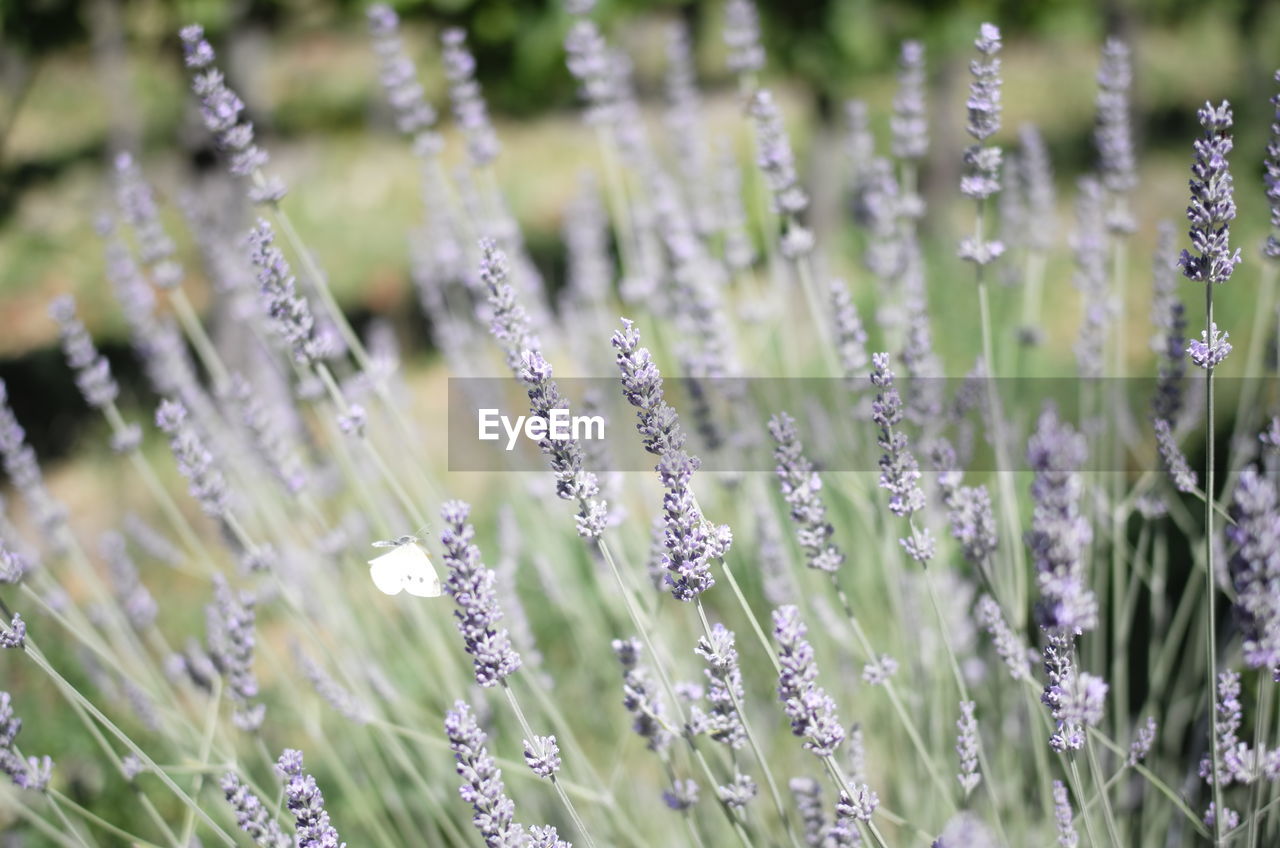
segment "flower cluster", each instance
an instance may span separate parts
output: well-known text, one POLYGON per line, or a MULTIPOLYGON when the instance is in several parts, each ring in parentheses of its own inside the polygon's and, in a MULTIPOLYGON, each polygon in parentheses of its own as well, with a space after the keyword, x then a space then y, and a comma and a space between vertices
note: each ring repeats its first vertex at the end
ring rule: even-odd
POLYGON ((152 282, 160 289, 171 289, 180 285, 184 276, 182 265, 175 259, 176 245, 163 227, 152 190, 145 180, 140 168, 130 153, 119 153, 115 161, 116 189, 116 203, 122 215, 135 232, 141 262, 149 269, 152 282))
POLYGON ((1227 157, 1234 145, 1230 131, 1233 125, 1233 114, 1229 103, 1224 100, 1218 107, 1208 103, 1197 112, 1205 136, 1194 143, 1195 159, 1191 167, 1191 200, 1186 212, 1190 225, 1189 236, 1196 255, 1183 249, 1178 263, 1189 280, 1216 284, 1226 282, 1241 259, 1239 248, 1232 252, 1229 245, 1230 224, 1236 217, 1232 177, 1228 167, 1227 157))
POLYGON ((708 663, 704 673, 708 682, 707 697, 712 709, 708 715, 696 714, 691 723, 696 730, 707 733, 712 739, 737 750, 746 742, 746 734, 742 716, 738 713, 737 704, 745 702, 745 697, 734 633, 722 624, 716 622, 709 635, 700 636, 695 651, 708 663))
POLYGON ((887 353, 877 353, 872 356, 873 369, 870 379, 877 392, 872 405, 872 420, 880 427, 877 443, 883 452, 879 464, 880 471, 879 486, 890 493, 889 509, 896 516, 909 516, 925 507, 926 499, 919 483, 922 476, 917 462, 910 450, 907 435, 895 427, 902 421, 902 400, 896 388, 887 353))
POLYGON ((926 82, 923 45, 919 41, 907 40, 902 43, 899 56, 898 88, 893 101, 893 112, 890 122, 892 135, 891 150, 895 158, 902 160, 918 161, 924 158, 928 148, 928 127, 925 86, 926 82))
POLYGON ((472 165, 478 168, 488 165, 496 158, 500 150, 500 145, 488 116, 487 108, 479 84, 475 78, 476 61, 466 45, 466 31, 452 26, 441 34, 443 64, 449 84, 449 94, 455 119, 466 137, 468 154, 472 165))
POLYGON ((845 737, 845 731, 837 716, 835 702, 816 682, 818 674, 813 648, 806 638, 807 628, 801 620, 799 611, 794 605, 786 605, 774 610, 772 616, 773 634, 779 648, 778 657, 781 668, 777 690, 779 698, 790 721, 793 734, 803 739, 805 748, 820 757, 830 757, 838 750, 845 737))
POLYGON ((810 568, 830 573, 836 572, 844 559, 844 554, 830 541, 835 530, 826 517, 826 507, 821 497, 822 480, 804 453, 794 419, 785 412, 773 416, 769 423, 769 429, 777 444, 774 453, 775 469, 783 496, 790 508, 790 515, 794 523, 797 542, 804 551, 810 568))
POLYGON ((235 814, 237 825, 261 848, 289 848, 294 842, 286 836, 273 818, 269 809, 256 794, 243 783, 235 772, 229 771, 221 778, 220 785, 225 797, 235 814))
POLYGON ((24 761, 17 751, 15 745, 15 740, 22 727, 22 720, 14 714, 9 692, 0 691, 0 768, 13 782, 19 788, 42 792, 48 787, 52 771, 52 760, 47 755, 41 758, 29 757, 24 761))
POLYGON ((418 80, 417 70, 405 50, 399 34, 399 18, 391 7, 384 3, 374 3, 366 12, 374 50, 379 59, 381 81, 389 103, 394 111, 397 129, 412 139, 414 152, 423 158, 435 155, 444 143, 434 128, 437 118, 435 110, 426 99, 423 87, 418 80))
MULTIPOLYGON (((1137 183, 1137 177, 1130 116, 1130 90, 1132 83, 1132 72, 1129 46, 1118 38, 1109 37, 1104 44, 1101 64, 1097 75, 1098 91, 1096 103, 1097 115, 1094 137, 1099 156, 1099 168, 1105 188, 1114 195, 1121 195, 1131 190, 1137 183)), ((1116 232, 1131 232, 1135 225, 1126 210, 1117 209, 1107 223, 1116 232)))
POLYGON ((979 763, 979 751, 978 726, 974 711, 976 704, 972 701, 961 701, 960 706, 961 714, 956 723, 958 733, 957 737, 956 748, 960 763, 960 773, 956 776, 966 796, 966 798, 981 781, 982 776, 978 769, 979 763))
POLYGON ((1271 669, 1280 677, 1280 596, 1275 589, 1280 583, 1280 506, 1273 480, 1249 466, 1241 471, 1232 499, 1230 510, 1232 521, 1226 528, 1226 534, 1234 549, 1227 565, 1236 596, 1235 609, 1243 637, 1243 656, 1248 667, 1271 669))
POLYGON ((233 718, 238 727, 247 730, 256 730, 261 724, 265 715, 265 705, 252 703, 258 695, 259 687, 252 667, 255 647, 255 598, 246 592, 233 592, 221 575, 214 578, 214 600, 206 609, 206 644, 209 657, 226 681, 227 689, 237 707, 233 718))
POLYGON ((229 510, 229 494, 226 481, 204 439, 193 424, 186 406, 181 401, 166 399, 161 402, 156 413, 156 425, 169 436, 170 446, 181 473, 188 480, 190 493, 200 504, 205 513, 211 517, 220 518, 226 516, 229 510))
POLYGON ((223 74, 214 64, 216 56, 201 26, 193 24, 185 27, 179 32, 187 67, 193 71, 193 91, 201 101, 201 116, 206 127, 214 136, 218 144, 229 156, 228 168, 234 176, 252 178, 253 182, 249 197, 256 203, 276 203, 283 197, 286 190, 283 181, 276 177, 268 177, 262 172, 269 160, 268 153, 254 143, 253 123, 244 116, 245 105, 238 95, 227 85, 223 74))
POLYGON ((639 664, 641 645, 638 639, 631 638, 623 640, 613 640, 612 649, 623 670, 624 707, 633 717, 632 731, 645 740, 649 750, 660 753, 666 750, 673 737, 664 724, 665 708, 647 669, 639 664))
POLYGON ((447 738, 454 753, 457 772, 463 781, 460 791, 462 799, 471 804, 474 811, 473 823, 479 832, 486 845, 513 848, 523 845, 525 841, 524 826, 514 821, 515 804, 506 794, 500 771, 486 748, 487 736, 478 724, 469 706, 464 701, 457 701, 446 714, 444 726, 447 738))
POLYGON ((440 538, 445 551, 444 563, 448 571, 443 590, 453 598, 458 607, 454 614, 467 653, 472 656, 477 684, 483 687, 491 687, 499 684, 521 667, 521 658, 512 646, 507 630, 497 626, 502 617, 494 589, 496 574, 482 563, 479 550, 473 542, 475 529, 468 521, 471 506, 461 501, 448 501, 441 508, 442 528, 440 538))
POLYGON ((1060 753, 1069 750, 1079 750, 1085 745, 1087 728, 1098 724, 1103 716, 1105 698, 1109 688, 1107 683, 1097 676, 1075 670, 1070 654, 1072 649, 1070 636, 1061 632, 1050 632, 1044 651, 1044 666, 1048 682, 1041 698, 1056 723, 1056 728, 1050 737, 1050 748, 1060 753))
POLYGON ((251 249, 250 258, 257 271, 263 305, 275 331, 292 352, 295 362, 308 367, 324 354, 323 346, 317 332, 316 323, 307 300, 297 292, 296 280, 282 252, 274 244, 274 233, 268 221, 259 218, 249 237, 251 249))
POLYGON ((77 387, 89 405, 101 409, 113 404, 119 393, 119 388, 113 376, 109 362, 98 351, 83 324, 77 317, 75 299, 70 295, 65 295, 54 300, 50 305, 49 314, 58 323, 61 343, 68 364, 74 372, 77 387))
POLYGON ((313 777, 303 771, 303 756, 301 751, 285 748, 276 765, 276 773, 285 780, 285 798, 287 807, 295 818, 295 845, 299 848, 345 848, 346 843, 339 843, 339 834, 330 823, 330 818, 324 807, 324 798, 313 777))

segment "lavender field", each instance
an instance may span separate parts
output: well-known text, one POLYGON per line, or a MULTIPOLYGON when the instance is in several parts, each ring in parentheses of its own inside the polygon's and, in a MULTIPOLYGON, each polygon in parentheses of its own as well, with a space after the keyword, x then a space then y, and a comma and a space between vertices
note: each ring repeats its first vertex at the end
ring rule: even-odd
MULTIPOLYGON (((1195 21, 1101 15, 1055 42, 1023 19, 922 16, 920 36, 879 46, 887 61, 828 89, 801 40, 747 0, 654 10, 570 0, 515 35, 510 55, 486 42, 500 13, 459 21, 374 3, 289 54, 298 74, 285 85, 272 46, 307 30, 244 25, 198 3, 142 50, 155 10, 96 3, 90 65, 72 48, 19 98, 0 138, 9 185, 0 195, 0 764, 3 846, 740 846, 1280 846, 1280 118, 1280 54, 1230 60, 1212 11, 1195 21), (520 85, 487 86, 486 55, 539 79, 548 52, 575 101, 521 113, 520 85), (92 98, 104 139, 77 146, 76 98, 92 98), (264 81, 294 93, 281 109, 264 81)), ((1259 32, 1280 32, 1280 13, 1255 19, 1259 32)))

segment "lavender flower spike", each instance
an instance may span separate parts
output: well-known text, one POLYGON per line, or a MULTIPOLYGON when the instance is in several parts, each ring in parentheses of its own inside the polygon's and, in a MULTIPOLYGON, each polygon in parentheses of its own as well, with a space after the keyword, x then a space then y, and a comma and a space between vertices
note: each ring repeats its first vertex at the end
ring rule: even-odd
POLYGON ((759 89, 752 97, 749 108, 754 121, 759 166, 771 191, 773 212, 785 220, 786 229, 781 242, 781 250, 787 258, 795 259, 809 252, 813 246, 813 234, 799 222, 798 217, 809 205, 809 198, 800 184, 793 151, 778 108, 771 93, 765 89, 759 89))
POLYGON ((737 750, 746 742, 746 733, 742 718, 735 705, 746 700, 733 631, 718 622, 712 627, 710 636, 700 636, 695 652, 705 659, 708 667, 704 671, 708 684, 707 697, 712 706, 710 715, 698 717, 695 722, 715 740, 737 750))
POLYGON ((826 507, 821 497, 822 480, 804 453, 794 419, 784 412, 772 417, 768 427, 777 444, 774 454, 776 464, 775 468, 783 496, 789 506, 797 541, 804 551, 810 568, 829 573, 835 573, 844 560, 844 554, 830 541, 835 529, 826 518, 826 507))
POLYGON ((613 640, 611 647, 623 670, 624 692, 623 705, 633 717, 632 730, 646 741, 649 750, 660 753, 666 750, 673 738, 663 723, 665 708, 647 669, 638 663, 642 645, 637 638, 613 640))
POLYGON ((437 116, 435 111, 426 99, 424 91, 417 77, 417 69, 405 51, 399 35, 399 18, 391 7, 384 3, 374 3, 366 12, 374 51, 380 60, 380 78, 388 100, 395 114, 397 130, 413 139, 414 154, 424 158, 434 155, 442 148, 443 142, 434 128, 437 116))
POLYGON ((1073 814, 1066 786, 1062 781, 1054 780, 1053 785, 1053 794, 1055 817, 1058 833, 1057 844, 1062 848, 1078 848, 1079 838, 1073 823, 1073 814))
MULTIPOLYGON (((1264 255, 1273 261, 1280 260, 1280 93, 1276 93, 1269 100, 1274 109, 1269 138, 1264 161, 1264 182, 1270 209, 1270 223, 1271 229, 1264 246, 1264 255)), ((1275 81, 1280 85, 1280 69, 1275 72, 1275 81)))
POLYGON ((161 223, 153 193, 136 162, 129 153, 120 153, 115 160, 117 204, 123 216, 134 229, 142 262, 149 270, 152 281, 158 288, 171 289, 181 285, 184 275, 182 265, 173 258, 177 248, 161 223))
POLYGON ((725 8, 725 23, 723 38, 729 54, 727 62, 729 70, 743 77, 756 73, 763 69, 765 61, 765 53, 761 44, 761 36, 758 12, 752 0, 729 0, 725 8))
POLYGON ((0 649, 22 649, 25 644, 25 638, 27 630, 26 624, 18 613, 14 613, 12 619, 7 625, 0 620, 0 649))
POLYGON ((11 698, 8 692, 0 691, 0 770, 10 778, 17 787, 42 792, 46 789, 51 778, 52 762, 48 755, 41 758, 29 757, 24 761, 15 748, 15 740, 22 727, 22 720, 15 715, 11 703, 11 698))
POLYGON ((982 777, 978 770, 979 748, 977 719, 974 714, 975 702, 963 700, 960 704, 961 715, 956 724, 958 732, 956 747, 961 767, 958 779, 967 797, 981 781, 982 777))
POLYGON ((1169 426, 1169 422, 1163 419, 1157 419, 1153 422, 1159 455, 1172 476, 1175 487, 1179 492, 1194 492, 1197 487, 1197 475, 1190 467, 1188 461, 1177 443, 1169 426))
MULTIPOLYGON (((976 141, 964 151, 965 174, 961 177, 960 188, 962 194, 981 202, 1000 191, 1001 147, 986 143, 999 130, 1002 109, 1001 92, 1000 61, 996 55, 1002 47, 999 29, 993 24, 983 23, 975 43, 981 58, 970 62, 970 70, 973 77, 967 102, 968 118, 966 130, 976 141)), ((984 240, 976 236, 963 239, 959 256, 980 266, 990 263, 1004 252, 1004 244, 995 240, 984 240)))
POLYGON ((918 161, 925 157, 928 147, 928 126, 925 85, 924 47, 919 41, 909 40, 901 44, 899 59, 898 88, 893 101, 893 114, 890 121, 892 136, 891 150, 894 156, 901 160, 918 161))
POLYGON ((1228 567, 1236 597, 1235 609, 1242 633, 1244 659, 1249 668, 1268 668, 1280 678, 1280 597, 1275 588, 1280 582, 1280 506, 1273 482, 1250 465, 1242 471, 1233 496, 1230 511, 1234 523, 1226 527, 1227 537, 1234 549, 1228 567))
POLYGON ((715 578, 711 575, 710 561, 725 557, 733 537, 726 525, 711 525, 703 516, 690 489, 690 482, 698 462, 683 451, 670 451, 661 457, 657 469, 666 493, 663 500, 666 551, 661 560, 668 573, 667 581, 675 598, 685 602, 693 601, 703 592, 715 585, 715 578))
POLYGON ((205 513, 211 517, 220 518, 226 515, 229 509, 229 497, 226 481, 216 463, 213 454, 207 449, 204 440, 191 423, 187 409, 180 401, 166 399, 162 401, 156 412, 156 422, 158 427, 169 436, 170 445, 180 471, 188 480, 190 493, 200 504, 205 513))
POLYGON ((262 302, 276 332, 292 352, 296 363, 305 366, 311 366, 322 355, 322 346, 316 332, 316 324, 306 299, 298 294, 294 275, 282 252, 274 244, 274 233, 269 223, 259 218, 249 237, 251 261, 257 270, 262 302))
POLYGON ((187 67, 194 72, 192 88, 201 102, 201 116, 206 127, 214 136, 217 143, 229 156, 228 167, 233 176, 252 178, 254 184, 248 195, 254 203, 276 203, 283 197, 286 190, 282 180, 264 175, 263 170, 269 162, 268 154, 254 143, 253 125, 243 114, 245 107, 239 96, 227 86, 223 75, 213 64, 217 58, 200 25, 193 24, 185 27, 179 32, 187 67))
POLYGON ((474 812, 473 822, 486 845, 496 848, 520 848, 527 840, 523 826, 514 822, 515 804, 506 794, 500 771, 486 748, 487 737, 481 729, 467 704, 458 700, 446 714, 445 731, 455 755, 457 773, 464 779, 459 793, 463 799, 472 805, 474 812))
POLYGON ((209 657, 227 682, 227 690, 237 707, 232 719, 240 729, 255 730, 260 727, 265 713, 265 705, 252 703, 259 691, 258 683, 252 667, 256 641, 254 633, 255 619, 255 599, 250 593, 234 593, 220 575, 214 578, 214 601, 206 609, 207 632, 206 640, 209 657))
POLYGON ((1130 115, 1130 90, 1132 83, 1132 72, 1129 46, 1118 38, 1109 37, 1103 46, 1102 60, 1097 76, 1099 88, 1096 101, 1097 115, 1094 137, 1099 156, 1099 168, 1104 187, 1117 199, 1117 206, 1108 217, 1108 228, 1115 232, 1132 232, 1135 225, 1124 204, 1123 196, 1137 184, 1137 178, 1130 115))
POLYGON ((454 615, 467 652, 472 656, 477 683, 483 687, 493 687, 520 668, 521 658, 511 645, 507 630, 497 626, 502 617, 494 589, 496 574, 482 563, 478 549, 473 543, 475 528, 467 521, 471 507, 462 501, 449 501, 441 507, 442 526, 441 541, 445 550, 444 562, 448 572, 444 588, 446 593, 453 598, 458 607, 454 615))
POLYGON ((791 604, 775 609, 772 615, 774 637, 778 644, 781 669, 777 690, 779 697, 790 720, 793 734, 805 740, 804 747, 819 757, 829 757, 835 753, 845 738, 845 731, 838 718, 834 700, 815 682, 818 674, 812 647, 805 637, 808 630, 801 620, 798 609, 791 604))
POLYGON ((473 167, 481 168, 492 162, 500 152, 500 145, 489 119, 486 104, 478 82, 475 78, 476 61, 466 45, 466 34, 464 30, 454 27, 445 30, 441 36, 445 74, 449 82, 449 93, 455 119, 465 136, 469 158, 473 167))
POLYGON ((1201 340, 1189 340, 1187 352, 1193 363, 1199 367, 1207 370, 1217 367, 1231 352, 1232 346, 1229 342, 1229 333, 1219 331, 1216 322, 1211 324, 1209 330, 1201 331, 1201 340))
POLYGON ((1027 647, 1007 623, 997 602, 990 596, 984 594, 979 600, 975 610, 975 616, 978 622, 992 637, 997 655, 1004 661, 1012 678, 1018 681, 1030 679, 1031 673, 1027 647))
MULTIPOLYGON (((576 501, 579 509, 576 520, 578 535, 588 539, 597 539, 602 533, 609 517, 607 503, 599 497, 600 489, 596 475, 584 468, 584 453, 581 442, 576 439, 552 439, 549 433, 538 441, 541 452, 547 456, 556 480, 556 493, 561 499, 576 501)), ((531 414, 549 419, 554 410, 568 409, 568 401, 561 395, 557 384, 552 378, 552 367, 537 351, 524 351, 517 377, 525 385, 529 399, 531 414)))
POLYGON ((493 239, 484 238, 479 241, 480 255, 479 276, 487 291, 487 301, 492 310, 490 322, 490 331, 503 350, 509 368, 518 375, 522 366, 522 359, 526 351, 541 351, 541 342, 532 332, 529 315, 519 301, 510 283, 510 266, 505 254, 493 239))
POLYGON ((346 842, 340 843, 338 832, 331 826, 329 816, 324 807, 324 798, 313 777, 303 772, 303 756, 299 750, 285 749, 276 766, 277 773, 285 779, 285 795, 288 809, 294 815, 296 832, 295 841, 296 848, 345 848, 346 842))
POLYGON ((90 335, 77 317, 75 299, 70 295, 64 295, 54 300, 49 306, 49 314, 58 323, 61 343, 68 364, 75 373, 76 385, 88 404, 97 409, 102 409, 114 403, 119 393, 119 388, 113 376, 109 362, 98 352, 90 335))
POLYGON ((1183 249, 1179 262, 1185 276, 1191 281, 1221 283, 1229 279, 1235 267, 1241 260, 1240 250, 1231 251, 1229 246, 1230 224, 1236 217, 1236 208, 1233 197, 1233 181, 1228 166, 1227 157, 1234 145, 1230 131, 1234 122, 1229 102, 1223 101, 1218 107, 1208 103, 1196 113, 1205 132, 1204 137, 1194 142, 1195 160, 1191 167, 1191 202, 1187 209, 1191 244, 1197 255, 1183 249))
POLYGON ((879 485, 891 494, 889 505, 890 511, 899 516, 910 516, 927 504, 919 482, 922 476, 916 459, 909 449, 907 436, 895 427, 901 422, 903 413, 901 397, 894 385, 894 375, 890 368, 889 354, 881 352, 872 355, 873 370, 870 379, 877 392, 872 408, 872 420, 880 427, 877 443, 884 452, 879 463, 880 470, 879 485))
POLYGON ((65 509, 54 500, 46 488, 35 452, 26 441, 26 434, 10 405, 7 385, 0 379, 0 458, 9 481, 19 492, 37 523, 46 534, 51 535, 64 524, 66 516, 65 509))
POLYGON ((286 837, 272 816, 268 807, 246 785, 241 782, 237 774, 229 771, 221 778, 220 785, 228 803, 234 811, 237 824, 253 841, 260 848, 291 848, 293 841, 286 837))
POLYGON ((524 756, 526 763, 536 776, 546 778, 553 778, 562 765, 558 746, 555 736, 550 736, 534 736, 532 740, 524 740, 524 756))
POLYGON ((623 318, 622 329, 613 334, 611 343, 617 351, 616 361, 621 373, 623 395, 637 410, 637 428, 641 436, 645 450, 657 456, 682 449, 686 440, 677 413, 665 400, 662 377, 648 349, 640 346, 640 335, 633 321, 623 318))

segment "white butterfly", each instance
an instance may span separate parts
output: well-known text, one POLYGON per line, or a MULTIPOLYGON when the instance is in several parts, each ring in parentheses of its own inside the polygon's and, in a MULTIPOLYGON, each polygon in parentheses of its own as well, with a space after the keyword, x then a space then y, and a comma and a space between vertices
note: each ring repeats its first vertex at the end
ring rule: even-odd
POLYGON ((372 546, 393 549, 368 561, 371 579, 378 590, 388 595, 395 595, 403 590, 416 597, 436 597, 442 595, 442 586, 426 549, 415 536, 406 535, 393 540, 375 541, 372 546))

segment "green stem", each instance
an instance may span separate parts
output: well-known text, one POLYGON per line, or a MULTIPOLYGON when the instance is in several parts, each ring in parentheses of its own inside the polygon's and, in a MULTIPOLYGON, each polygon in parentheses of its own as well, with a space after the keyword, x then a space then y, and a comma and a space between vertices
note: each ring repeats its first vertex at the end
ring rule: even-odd
MULTIPOLYGON (((1223 844, 1221 780, 1217 707, 1218 699, 1216 625, 1216 580, 1214 556, 1214 514, 1215 488, 1214 483, 1215 407, 1213 378, 1214 370, 1210 359, 1206 372, 1206 449, 1205 497, 1206 626, 1206 644, 1209 681, 1209 700, 1212 769, 1212 794, 1215 812, 1213 831, 1215 846, 1223 844)), ((1213 330, 1213 283, 1209 280, 1205 284, 1206 320, 1207 338, 1211 338, 1213 330)))

